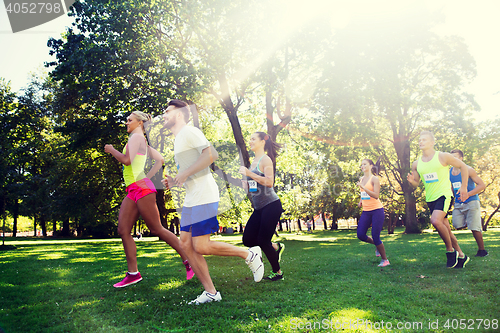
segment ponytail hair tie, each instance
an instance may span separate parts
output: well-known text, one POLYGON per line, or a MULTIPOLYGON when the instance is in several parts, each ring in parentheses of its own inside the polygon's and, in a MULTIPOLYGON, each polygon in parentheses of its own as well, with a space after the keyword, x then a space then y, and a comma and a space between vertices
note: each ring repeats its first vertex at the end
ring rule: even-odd
POLYGON ((266 141, 269 140, 269 136, 267 133, 264 137, 265 142, 266 141))

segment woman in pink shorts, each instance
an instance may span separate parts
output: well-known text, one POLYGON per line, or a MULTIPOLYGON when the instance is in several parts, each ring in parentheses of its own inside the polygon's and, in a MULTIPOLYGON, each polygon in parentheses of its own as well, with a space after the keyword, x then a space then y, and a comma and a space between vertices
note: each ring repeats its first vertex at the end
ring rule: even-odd
POLYGON ((186 268, 187 280, 191 279, 194 274, 181 247, 179 238, 161 225, 159 212, 156 203, 156 189, 150 178, 160 169, 163 163, 163 157, 155 150, 147 145, 144 135, 145 125, 151 120, 151 116, 139 111, 134 111, 127 119, 126 123, 129 140, 122 153, 117 150, 111 145, 105 145, 104 151, 114 156, 118 161, 124 165, 123 172, 127 195, 122 202, 119 213, 118 232, 122 240, 128 267, 128 271, 125 278, 120 282, 113 285, 118 289, 141 281, 142 277, 138 270, 137 262, 136 245, 130 230, 141 215, 151 233, 157 236, 175 249, 181 257, 186 268), (148 156, 155 160, 154 165, 146 176, 144 168, 148 156))

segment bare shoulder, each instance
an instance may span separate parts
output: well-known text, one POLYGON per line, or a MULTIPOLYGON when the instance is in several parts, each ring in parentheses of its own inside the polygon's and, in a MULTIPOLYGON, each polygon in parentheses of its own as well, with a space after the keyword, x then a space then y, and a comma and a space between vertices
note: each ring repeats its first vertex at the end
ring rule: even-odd
POLYGON ((445 166, 450 164, 449 162, 454 159, 455 159, 454 156, 447 152, 439 152, 439 160, 443 166, 444 164, 445 166))

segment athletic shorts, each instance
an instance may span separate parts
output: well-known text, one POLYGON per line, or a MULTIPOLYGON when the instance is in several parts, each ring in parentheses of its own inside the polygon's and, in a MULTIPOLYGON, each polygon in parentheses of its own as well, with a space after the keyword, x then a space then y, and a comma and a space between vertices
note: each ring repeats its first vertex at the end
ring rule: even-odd
POLYGON ((427 202, 427 205, 430 211, 431 216, 434 210, 438 210, 446 212, 446 216, 448 215, 448 211, 451 207, 452 197, 448 197, 442 196, 436 200, 431 202, 427 202))
POLYGON ((219 231, 219 224, 217 218, 218 202, 190 207, 183 207, 181 215, 181 231, 191 232, 193 238, 194 237, 201 236, 213 233, 219 231))
POLYGON ((460 229, 466 227, 470 230, 482 232, 481 215, 481 209, 479 200, 472 200, 466 203, 459 203, 455 202, 454 209, 452 213, 452 221, 453 225, 456 229, 460 229))
POLYGON ((148 178, 144 178, 130 185, 126 188, 127 194, 128 192, 127 197, 134 201, 135 203, 142 198, 149 194, 157 192, 155 186, 152 181, 148 178))

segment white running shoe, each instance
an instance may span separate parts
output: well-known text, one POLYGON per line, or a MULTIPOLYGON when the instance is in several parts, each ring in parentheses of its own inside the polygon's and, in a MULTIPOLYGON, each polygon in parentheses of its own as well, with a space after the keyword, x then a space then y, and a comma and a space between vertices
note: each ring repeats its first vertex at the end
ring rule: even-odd
POLYGON ((378 266, 381 267, 385 267, 389 265, 390 265, 390 264, 389 260, 383 260, 383 258, 378 266))
POLYGON ((205 291, 195 299, 189 302, 188 304, 193 304, 198 305, 203 303, 207 303, 215 301, 221 301, 221 295, 219 291, 214 295, 209 293, 206 291, 205 291))
POLYGON ((249 251, 251 256, 248 260, 245 260, 245 261, 251 270, 254 276, 254 281, 259 283, 262 279, 264 274, 264 264, 263 264, 261 248, 259 246, 255 246, 250 248, 249 247, 249 251))

